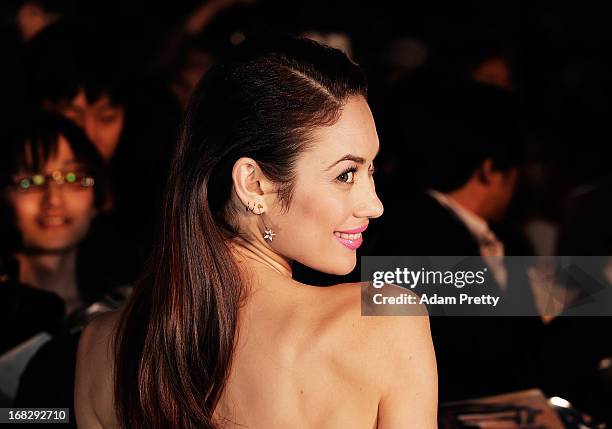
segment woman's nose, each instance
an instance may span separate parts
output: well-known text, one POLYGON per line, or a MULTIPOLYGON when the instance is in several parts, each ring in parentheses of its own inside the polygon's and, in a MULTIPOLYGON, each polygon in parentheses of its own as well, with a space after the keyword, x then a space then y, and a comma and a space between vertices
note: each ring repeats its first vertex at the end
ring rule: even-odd
POLYGON ((378 197, 375 191, 372 186, 372 189, 368 190, 363 197, 356 206, 355 211, 355 217, 379 218, 384 212, 384 208, 382 203, 378 197))
POLYGON ((53 207, 61 205, 62 201, 62 193, 61 186, 51 180, 47 184, 44 191, 43 198, 43 202, 45 205, 53 207))
POLYGON ((88 138, 93 142, 97 142, 98 138, 98 125, 96 119, 90 115, 87 115, 84 119, 82 127, 85 132, 88 138))

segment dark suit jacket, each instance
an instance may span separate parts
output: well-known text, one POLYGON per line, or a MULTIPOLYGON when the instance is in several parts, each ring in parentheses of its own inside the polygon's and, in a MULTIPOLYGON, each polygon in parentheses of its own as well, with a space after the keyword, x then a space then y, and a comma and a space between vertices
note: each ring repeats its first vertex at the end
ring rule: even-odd
POLYGON ((40 289, 36 289, 13 281, 0 282, 0 355, 27 340, 40 332, 45 331, 52 335, 56 334, 60 329, 64 318, 65 308, 63 301, 55 294, 40 289))

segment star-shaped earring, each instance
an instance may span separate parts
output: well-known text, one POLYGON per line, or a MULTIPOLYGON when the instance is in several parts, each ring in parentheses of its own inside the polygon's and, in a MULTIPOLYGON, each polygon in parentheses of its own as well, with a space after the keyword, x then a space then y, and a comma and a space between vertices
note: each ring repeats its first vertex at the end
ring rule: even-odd
POLYGON ((265 228, 265 230, 264 239, 268 240, 271 242, 276 234, 273 232, 271 228, 265 228))

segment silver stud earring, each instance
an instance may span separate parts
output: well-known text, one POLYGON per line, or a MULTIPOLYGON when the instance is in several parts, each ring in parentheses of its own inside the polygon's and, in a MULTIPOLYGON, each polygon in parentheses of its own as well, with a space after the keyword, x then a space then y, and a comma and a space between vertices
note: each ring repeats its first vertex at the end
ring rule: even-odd
POLYGON ((276 235, 271 228, 267 228, 267 226, 265 229, 263 238, 271 242, 272 242, 275 235, 276 235))
MULTIPOLYGON (((253 206, 253 207, 250 206, 250 202, 248 202, 246 206, 246 211, 250 211, 255 214, 260 215, 264 213, 263 206, 262 204, 256 204, 254 201, 253 206), (255 211, 257 208, 257 212, 255 211)), ((268 241, 272 242, 275 235, 276 235, 271 228, 265 227, 264 230, 263 238, 268 241)))
POLYGON ((255 202, 253 202, 253 206, 251 208, 250 203, 249 201, 245 207, 246 211, 250 211, 255 214, 259 215, 263 214, 263 207, 261 204, 257 204, 257 206, 255 202), (257 208, 257 212, 255 211, 257 208))
MULTIPOLYGON (((262 214, 260 213, 255 213, 255 202, 253 202, 253 207, 251 207, 251 202, 249 201, 246 206, 246 211, 251 212, 254 214, 262 214)), ((260 204, 258 204, 258 206, 260 209, 261 210, 262 205, 260 204)))

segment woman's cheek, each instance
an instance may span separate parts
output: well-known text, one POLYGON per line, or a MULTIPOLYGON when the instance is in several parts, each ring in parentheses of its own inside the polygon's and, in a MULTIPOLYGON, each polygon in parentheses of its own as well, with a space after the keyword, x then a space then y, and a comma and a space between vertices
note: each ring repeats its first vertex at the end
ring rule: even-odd
POLYGON ((82 221, 89 222, 95 213, 94 200, 94 194, 92 189, 87 189, 89 190, 81 191, 66 201, 70 215, 78 217, 82 221))
POLYGON ((21 225, 33 223, 35 219, 39 212, 40 205, 38 199, 30 198, 26 199, 18 198, 14 198, 14 204, 15 214, 17 223, 21 225))

